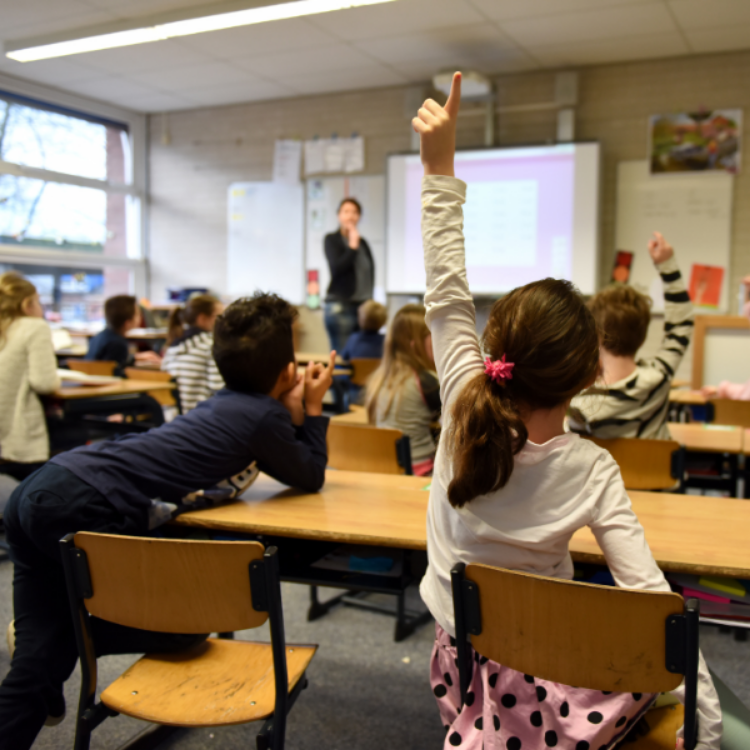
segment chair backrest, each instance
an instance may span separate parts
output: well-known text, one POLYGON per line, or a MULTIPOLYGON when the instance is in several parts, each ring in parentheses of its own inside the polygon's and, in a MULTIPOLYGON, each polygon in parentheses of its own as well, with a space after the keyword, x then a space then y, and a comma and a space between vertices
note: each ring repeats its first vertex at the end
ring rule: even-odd
MULTIPOLYGON (((605 691, 636 692, 662 692, 672 690, 682 682, 685 665, 674 661, 675 672, 668 670, 667 634, 670 627, 679 628, 685 604, 680 595, 670 592, 639 591, 576 582, 472 564, 465 567, 460 595, 475 600, 464 603, 463 612, 473 611, 474 615, 464 624, 474 648, 480 655, 523 673, 563 684, 605 691), (667 618, 678 618, 672 626, 667 618)), ((456 580, 454 576, 454 601, 457 619, 461 616, 456 598, 456 580)))
POLYGON ((684 452, 678 442, 670 440, 627 438, 599 439, 586 436, 590 440, 608 451, 619 466, 626 488, 634 490, 662 490, 673 489, 677 483, 682 481, 682 472, 680 459, 684 452))
MULTIPOLYGON (((129 367, 124 370, 126 378, 136 380, 145 380, 157 382, 170 382, 174 380, 173 376, 168 372, 164 371, 133 367, 129 367)), ((177 406, 177 401, 174 395, 174 391, 159 390, 148 392, 150 396, 156 400, 161 406, 177 406)), ((175 381, 175 389, 177 389, 177 385, 175 381)))
POLYGON ((89 375, 104 376, 112 376, 117 365, 115 361, 94 361, 75 359, 69 359, 65 362, 70 370, 81 372, 89 375))
POLYGON ((350 377, 351 383, 357 386, 364 387, 372 374, 380 365, 382 360, 378 358, 356 358, 349 361, 352 368, 352 373, 350 377))
POLYGON ((75 552, 84 551, 88 564, 92 596, 84 597, 86 608, 91 615, 126 626, 159 632, 194 633, 227 632, 257 627, 266 621, 268 613, 253 609, 249 566, 254 560, 263 560, 264 546, 257 542, 196 541, 158 539, 78 532, 74 537, 75 552))
POLYGON ((742 401, 727 399, 713 399, 709 402, 713 410, 713 415, 710 421, 717 424, 725 425, 738 426, 746 428, 750 428, 750 401, 742 401))
POLYGON ((327 434, 328 452, 328 466, 333 469, 391 474, 412 474, 408 439, 400 430, 330 421, 327 434))

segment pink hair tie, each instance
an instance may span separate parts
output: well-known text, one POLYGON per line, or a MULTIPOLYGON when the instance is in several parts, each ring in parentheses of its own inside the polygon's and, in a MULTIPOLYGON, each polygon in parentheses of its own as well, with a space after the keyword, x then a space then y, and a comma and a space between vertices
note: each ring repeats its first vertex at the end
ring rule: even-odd
POLYGON ((489 376, 491 380, 502 385, 503 381, 512 379, 512 371, 516 363, 506 362, 506 355, 503 354, 502 358, 493 362, 488 356, 485 360, 485 374, 489 376))

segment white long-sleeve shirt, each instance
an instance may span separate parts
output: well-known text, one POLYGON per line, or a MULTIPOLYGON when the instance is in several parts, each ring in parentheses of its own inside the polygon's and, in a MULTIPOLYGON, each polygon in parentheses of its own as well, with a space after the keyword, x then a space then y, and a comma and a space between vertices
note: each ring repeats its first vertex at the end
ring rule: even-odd
POLYGON ((44 409, 37 395, 50 393, 60 386, 57 374, 57 364, 49 325, 41 318, 22 316, 10 323, 0 341, 0 458, 7 461, 26 463, 44 462, 49 458, 49 441, 44 409))
MULTIPOLYGON (((530 442, 516 455, 514 470, 507 484, 498 491, 478 497, 460 509, 452 508, 446 492, 454 474, 445 440, 439 444, 428 506, 427 529, 428 568, 420 588, 422 598, 441 627, 455 636, 450 569, 458 562, 484 564, 572 580, 573 566, 568 547, 574 532, 585 525, 591 527, 616 583, 624 588, 669 591, 669 586, 653 558, 641 526, 632 509, 618 467, 608 452, 574 434, 563 434, 541 445, 530 442)), ((425 176, 422 186, 422 226, 427 284, 425 302, 441 390, 445 432, 449 429, 453 403, 466 383, 485 367, 475 327, 475 311, 466 276, 462 210, 467 186, 457 178, 425 176)), ((721 714, 717 695, 701 656, 698 703, 701 750, 718 750, 721 736, 721 714)), ((681 697, 684 687, 675 692, 681 697)))

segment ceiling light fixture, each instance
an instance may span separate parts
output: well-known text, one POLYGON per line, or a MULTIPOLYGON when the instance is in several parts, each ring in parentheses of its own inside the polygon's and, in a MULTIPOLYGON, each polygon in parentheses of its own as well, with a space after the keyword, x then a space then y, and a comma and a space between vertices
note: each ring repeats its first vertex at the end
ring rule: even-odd
MULTIPOLYGON (((286 19, 390 2, 396 0, 295 0, 289 2, 228 12, 119 31, 86 36, 69 40, 24 46, 20 45, 5 52, 7 57, 20 62, 28 62, 133 45, 190 35, 286 19)), ((16 45, 8 44, 6 49, 16 45)))

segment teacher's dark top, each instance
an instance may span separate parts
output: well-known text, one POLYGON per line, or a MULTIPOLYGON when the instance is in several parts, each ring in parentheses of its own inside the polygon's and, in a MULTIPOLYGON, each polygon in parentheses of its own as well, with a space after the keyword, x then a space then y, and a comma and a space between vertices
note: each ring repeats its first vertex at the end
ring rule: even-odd
POLYGON ((360 238, 359 247, 355 250, 350 248, 347 240, 340 231, 326 235, 324 247, 331 274, 331 278, 326 297, 326 301, 355 302, 359 303, 372 298, 374 282, 374 264, 371 251, 365 239, 360 238))

